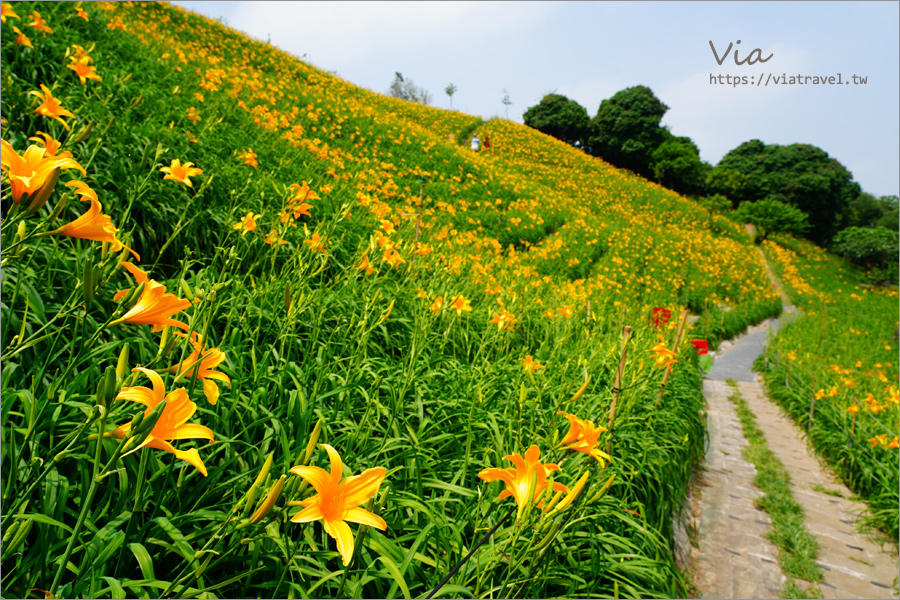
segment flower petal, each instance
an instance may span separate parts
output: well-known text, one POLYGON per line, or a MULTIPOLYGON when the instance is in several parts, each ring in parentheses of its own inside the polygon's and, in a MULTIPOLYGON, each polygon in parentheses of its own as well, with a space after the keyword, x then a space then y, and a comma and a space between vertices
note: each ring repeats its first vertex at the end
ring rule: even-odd
POLYGON ((386 529, 386 522, 380 517, 362 508, 352 508, 347 513, 344 519, 346 521, 370 526, 378 529, 382 531, 386 529))
POLYGON ((337 521, 331 522, 323 520, 326 532, 336 540, 339 553, 341 554, 343 565, 348 566, 353 554, 354 544, 352 533, 348 524, 343 521, 337 521))

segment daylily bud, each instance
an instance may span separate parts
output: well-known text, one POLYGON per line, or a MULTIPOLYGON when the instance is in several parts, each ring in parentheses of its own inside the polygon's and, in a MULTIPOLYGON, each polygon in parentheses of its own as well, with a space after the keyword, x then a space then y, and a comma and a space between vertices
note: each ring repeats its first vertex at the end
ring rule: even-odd
POLYGON ((324 421, 320 418, 317 422, 311 435, 305 450, 303 457, 302 463, 298 460, 295 464, 295 466, 302 464, 307 466, 314 452, 323 427, 324 421))
POLYGON ((195 296, 188 283, 182 278, 179 282, 181 287, 182 292, 187 299, 193 299, 195 296))
POLYGON ((16 552, 16 551, 21 545, 27 537, 30 532, 34 522, 34 520, 30 518, 20 525, 9 543, 10 544, 4 546, 3 551, 4 555, 8 556, 16 552))
POLYGON ((18 529, 20 525, 21 521, 15 521, 8 526, 2 537, 2 544, 6 545, 9 540, 15 533, 18 529))
POLYGON ((42 187, 31 196, 26 211, 29 214, 36 212, 45 204, 56 185, 58 181, 60 173, 60 168, 56 167, 51 173, 42 187))
POLYGON ((116 373, 114 368, 110 366, 106 370, 98 385, 97 394, 97 404, 106 408, 110 399, 112 399, 116 391, 116 373))
POLYGON ((599 500, 605 495, 612 484, 617 474, 613 473, 600 489, 588 502, 591 503, 599 500))
POLYGON ((286 475, 281 475, 279 479, 270 489, 266 497, 251 518, 249 523, 253 524, 257 523, 265 517, 270 512, 280 495, 286 479, 286 475))
POLYGON ((19 224, 17 229, 16 242, 21 242, 25 238, 27 231, 26 221, 21 221, 19 224))
POLYGON ((91 132, 94 126, 94 122, 92 120, 84 129, 74 140, 74 143, 78 143, 84 141, 88 136, 91 132))
POLYGON ((583 395, 587 389, 591 381, 591 376, 589 376, 584 383, 568 402, 574 402, 580 399, 583 395))
POLYGON ((144 291, 145 283, 141 283, 136 287, 131 289, 124 297, 120 305, 121 312, 124 314, 133 307, 133 305, 137 303, 144 291))
POLYGON ((130 345, 126 342, 121 349, 116 369, 116 373, 117 381, 119 382, 123 381, 128 372, 128 365, 130 350, 130 345))
POLYGON ((83 268, 82 292, 85 303, 89 306, 92 302, 94 294, 94 286, 93 275, 94 271, 91 257, 89 255, 85 261, 83 268))
POLYGON ((375 325, 379 325, 386 321, 390 315, 393 309, 395 304, 395 300, 392 300, 387 309, 380 319, 375 325))
POLYGON ((69 195, 68 193, 64 193, 54 208, 53 212, 52 212, 48 222, 51 222, 57 218, 58 218, 62 211, 65 207, 67 203, 69 195))
POLYGON ((533 551, 539 551, 551 543, 556 536, 560 529, 560 522, 554 522, 549 531, 543 539, 534 546, 533 551))
POLYGON ((137 445, 140 445, 149 436, 165 409, 167 401, 163 400, 151 411, 145 415, 136 428, 131 429, 133 439, 137 438, 137 445))
POLYGON ((571 491, 566 496, 557 506, 554 512, 559 512, 564 510, 574 502, 583 490, 588 479, 589 472, 585 471, 571 491))

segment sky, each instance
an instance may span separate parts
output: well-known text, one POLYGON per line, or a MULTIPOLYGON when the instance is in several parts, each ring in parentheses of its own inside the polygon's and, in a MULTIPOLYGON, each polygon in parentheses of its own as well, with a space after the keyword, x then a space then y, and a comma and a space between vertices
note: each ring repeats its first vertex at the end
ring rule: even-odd
POLYGON ((451 99, 444 91, 451 82, 458 88, 452 99, 453 109, 487 118, 497 116, 523 123, 523 113, 548 93, 562 94, 584 106, 592 118, 602 101, 627 87, 644 84, 669 108, 661 121, 674 135, 690 137, 699 147, 701 159, 715 165, 726 153, 751 138, 782 145, 801 143, 818 146, 851 171, 863 190, 878 196, 899 194, 900 175, 900 2, 453 2, 204 2, 179 0, 172 3, 216 19, 259 40, 267 41, 356 85, 385 94, 397 72, 432 94, 432 105, 448 109, 451 99), (840 84, 813 84, 814 76, 840 78, 840 84))

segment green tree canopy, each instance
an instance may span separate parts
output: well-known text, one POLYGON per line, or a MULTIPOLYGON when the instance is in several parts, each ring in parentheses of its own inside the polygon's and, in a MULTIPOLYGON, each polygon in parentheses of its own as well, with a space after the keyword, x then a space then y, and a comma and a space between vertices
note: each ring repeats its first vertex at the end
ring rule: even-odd
POLYGON ((781 232, 799 234, 803 234, 809 227, 807 214, 790 205, 771 197, 767 197, 759 201, 742 203, 735 212, 736 219, 743 222, 753 224, 757 229, 760 241, 765 239, 770 235, 781 232))
POLYGON ((833 241, 832 250, 859 265, 871 270, 880 271, 876 276, 896 283, 898 275, 898 253, 900 253, 900 236, 897 231, 893 231, 880 227, 871 228, 857 227, 851 227, 838 232, 833 241))
POLYGON ((664 140, 665 130, 660 127, 660 122, 668 107, 658 99, 647 86, 634 86, 618 92, 610 98, 602 101, 595 117, 591 120, 588 144, 591 154, 598 156, 618 167, 629 169, 646 177, 652 177, 651 165, 653 152, 664 140))
POLYGON ((653 175, 660 184, 682 194, 696 194, 701 192, 703 181, 703 165, 699 156, 699 150, 695 143, 688 137, 677 137, 663 129, 665 139, 651 154, 653 175))
POLYGON ((524 115, 524 124, 537 130, 570 144, 583 143, 589 122, 587 110, 579 104, 563 95, 552 93, 544 96, 538 104, 527 109, 524 115))
POLYGON ((810 227, 808 238, 820 244, 826 244, 838 230, 844 213, 851 201, 861 194, 859 185, 852 181, 852 173, 820 148, 805 144, 795 144, 784 146, 774 144, 768 145, 759 140, 752 140, 742 144, 724 156, 718 164, 716 169, 727 169, 744 175, 748 178, 740 196, 731 198, 740 202, 760 200, 770 197, 793 206, 808 214, 810 227))

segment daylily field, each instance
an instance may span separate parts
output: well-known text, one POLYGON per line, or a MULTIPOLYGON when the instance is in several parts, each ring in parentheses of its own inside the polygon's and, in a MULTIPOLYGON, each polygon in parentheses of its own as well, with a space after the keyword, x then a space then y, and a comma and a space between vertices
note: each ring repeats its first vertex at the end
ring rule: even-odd
MULTIPOLYGON (((212 21, 162 3, 2 3, 2 429, 2 589, 4 597, 675 597, 689 593, 689 579, 675 566, 674 525, 707 441, 694 339, 713 347, 782 309, 764 259, 744 228, 671 192, 516 123, 411 104, 362 89, 212 21), (491 137, 491 149, 474 154, 467 143, 472 134, 491 137)), ((856 492, 897 504, 896 293, 854 287, 855 275, 818 249, 787 238, 764 249, 806 315, 777 340, 777 379, 802 378, 802 401, 850 376, 858 383, 817 404, 813 424, 846 445, 856 492), (856 325, 855 301, 871 307, 856 325), (847 276, 840 290, 823 280, 847 276), (840 412, 853 400, 860 414, 840 412)), ((896 537, 896 512, 875 522, 896 537)))

